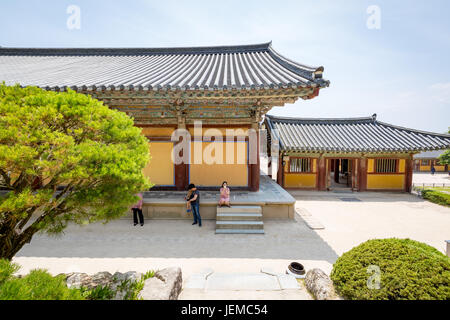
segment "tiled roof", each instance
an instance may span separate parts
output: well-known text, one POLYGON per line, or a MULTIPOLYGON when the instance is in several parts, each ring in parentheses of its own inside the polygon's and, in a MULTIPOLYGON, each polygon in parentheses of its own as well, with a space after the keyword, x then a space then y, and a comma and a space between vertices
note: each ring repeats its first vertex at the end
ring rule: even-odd
POLYGON ((37 86, 47 89, 64 89, 68 87, 77 90, 131 89, 154 90, 189 90, 208 89, 212 90, 241 89, 268 89, 310 87, 326 87, 330 83, 322 78, 323 67, 309 67, 292 61, 280 55, 272 48, 271 43, 253 45, 176 48, 9 48, 0 48, 0 80, 10 85, 17 83, 23 86, 37 86))
POLYGON ((285 118, 266 115, 265 122, 271 136, 275 136, 278 132, 280 144, 280 150, 298 152, 412 152, 445 149, 450 148, 450 135, 425 132, 401 127, 381 122, 376 120, 376 115, 365 118, 325 119, 285 118))
POLYGON ((435 159, 439 157, 439 156, 445 152, 445 150, 438 150, 436 151, 432 151, 422 152, 418 154, 414 155, 414 159, 435 159))

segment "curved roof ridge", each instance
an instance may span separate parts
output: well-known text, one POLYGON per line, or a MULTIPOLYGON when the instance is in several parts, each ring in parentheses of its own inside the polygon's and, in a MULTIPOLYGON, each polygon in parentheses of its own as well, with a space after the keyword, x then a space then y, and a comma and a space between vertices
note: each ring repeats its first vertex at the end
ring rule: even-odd
POLYGON ((271 120, 290 121, 296 121, 300 122, 305 121, 313 122, 328 121, 332 122, 347 121, 356 121, 354 122, 361 121, 368 121, 373 122, 374 120, 372 116, 368 117, 363 117, 341 118, 309 118, 287 117, 275 116, 267 114, 266 113, 266 117, 270 118, 271 120))
POLYGON ((315 67, 299 63, 288 58, 287 58, 279 53, 275 50, 274 50, 272 46, 272 42, 270 42, 268 46, 268 50, 275 59, 275 57, 281 60, 283 60, 295 66, 297 66, 303 69, 307 69, 309 71, 314 72, 319 71, 323 71, 324 69, 324 67, 323 66, 315 67))
POLYGON ((69 55, 97 55, 101 54, 108 55, 140 55, 175 54, 208 54, 254 52, 268 51, 272 41, 266 43, 242 45, 230 45, 208 46, 176 47, 104 47, 56 48, 38 48, 0 47, 0 55, 69 55))
POLYGON ((446 138, 450 138, 450 134, 441 133, 437 133, 428 131, 421 130, 409 128, 391 124, 379 121, 376 121, 376 124, 377 123, 384 126, 394 128, 396 129, 409 131, 411 132, 424 134, 429 135, 440 136, 446 138))

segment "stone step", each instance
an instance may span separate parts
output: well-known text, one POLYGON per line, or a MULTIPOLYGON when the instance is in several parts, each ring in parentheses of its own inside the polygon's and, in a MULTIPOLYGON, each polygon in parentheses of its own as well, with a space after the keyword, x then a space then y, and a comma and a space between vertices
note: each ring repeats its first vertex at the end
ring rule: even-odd
POLYGON ((217 207, 217 213, 260 213, 263 211, 262 210, 261 206, 231 206, 230 208, 223 206, 225 207, 217 207))
POLYGON ((216 229, 263 229, 264 225, 262 221, 239 221, 233 220, 235 221, 216 221, 216 229))
POLYGON ((218 234, 265 234, 264 229, 216 229, 215 233, 218 234))
POLYGON ((228 221, 232 220, 243 221, 261 221, 262 219, 262 214, 260 213, 249 213, 245 212, 245 213, 240 212, 238 213, 217 213, 216 220, 219 221, 228 221))

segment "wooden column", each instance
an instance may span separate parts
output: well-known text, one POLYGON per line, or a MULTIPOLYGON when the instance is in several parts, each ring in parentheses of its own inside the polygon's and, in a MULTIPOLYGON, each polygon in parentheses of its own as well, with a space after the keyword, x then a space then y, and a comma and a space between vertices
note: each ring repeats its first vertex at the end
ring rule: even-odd
POLYGON ((319 191, 326 191, 326 175, 327 177, 326 170, 326 159, 322 156, 320 156, 318 160, 318 173, 317 171, 318 177, 318 187, 317 187, 319 191))
POLYGON ((353 159, 349 161, 352 161, 351 168, 352 172, 351 177, 352 175, 352 190, 358 190, 358 181, 357 177, 358 173, 358 164, 359 160, 357 159, 353 159))
POLYGON ((175 165, 175 182, 176 188, 179 192, 180 191, 186 190, 186 188, 188 184, 188 165, 183 163, 181 164, 175 165))
MULTIPOLYGON (((175 165, 175 182, 176 190, 181 191, 186 190, 186 188, 189 182, 188 180, 188 176, 189 164, 183 162, 183 163, 175 165)), ((178 122, 177 125, 177 129, 186 129, 185 118, 180 110, 178 110, 177 113, 178 122)), ((187 137, 180 137, 180 139, 185 139, 182 141, 186 141, 187 137)), ((183 156, 183 152, 182 150, 180 156, 183 156)))
MULTIPOLYGON (((249 187, 250 191, 254 191, 255 192, 259 190, 260 178, 260 169, 259 148, 259 125, 257 121, 256 123, 252 123, 252 124, 251 128, 255 130, 256 136, 256 149, 256 160, 257 164, 250 164, 250 178, 249 187)), ((250 136, 249 138, 249 144, 250 152, 254 152, 250 146, 250 136)))
POLYGON ((413 162, 412 155, 407 159, 405 161, 405 192, 411 192, 412 188, 413 176, 413 168, 414 164, 413 162))
POLYGON ((359 159, 358 164, 359 162, 358 173, 358 187, 359 185, 358 191, 366 191, 367 189, 367 158, 363 157, 359 159))
POLYGON ((282 163, 283 163, 283 154, 280 154, 279 158, 278 156, 278 165, 277 178, 277 182, 280 186, 284 187, 284 182, 283 184, 284 176, 284 167, 282 163))

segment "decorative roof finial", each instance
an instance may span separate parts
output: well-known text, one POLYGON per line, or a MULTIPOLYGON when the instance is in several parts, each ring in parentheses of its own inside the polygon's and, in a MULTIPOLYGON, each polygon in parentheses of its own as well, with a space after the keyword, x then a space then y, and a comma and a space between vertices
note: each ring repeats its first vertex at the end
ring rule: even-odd
POLYGON ((373 121, 376 121, 377 117, 377 115, 375 112, 372 116, 373 121))

